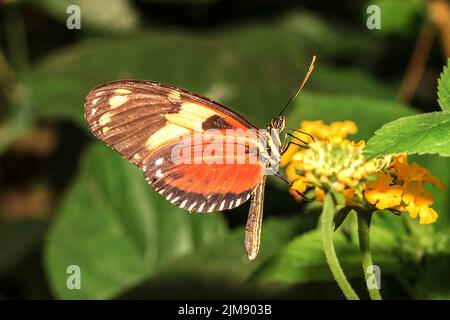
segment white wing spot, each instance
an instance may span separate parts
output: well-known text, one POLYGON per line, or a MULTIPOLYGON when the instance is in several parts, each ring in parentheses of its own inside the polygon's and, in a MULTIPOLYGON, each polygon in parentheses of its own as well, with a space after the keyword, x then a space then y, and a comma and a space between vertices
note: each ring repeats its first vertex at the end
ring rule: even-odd
POLYGON ((128 94, 133 92, 127 89, 116 89, 114 92, 118 94, 128 94))
POLYGON ((158 169, 156 172, 155 176, 158 178, 162 178, 163 177, 163 173, 162 173, 161 169, 158 169))
POLYGON ((190 211, 194 208, 197 203, 197 201, 196 201, 187 209, 190 211))
POLYGON ((95 96, 99 96, 105 93, 104 91, 100 91, 96 93, 95 96))
POLYGON ((111 114, 107 113, 106 113, 102 115, 99 120, 99 124, 102 126, 104 126, 108 123, 110 122, 111 114))
POLYGON ((137 153, 136 154, 135 153, 133 157, 135 160, 139 160, 140 159, 140 155, 137 153))
POLYGON ((173 91, 168 94, 168 98, 170 98, 175 100, 179 100, 181 98, 180 93, 176 91, 173 91))
POLYGON ((219 211, 222 211, 224 209, 226 202, 224 199, 221 203, 220 208, 219 206, 219 211))
POLYGON ((129 97, 118 95, 116 96, 114 96, 109 99, 109 104, 113 109, 120 106, 126 102, 127 102, 128 98, 129 97))
POLYGON ((179 207, 184 209, 184 208, 188 201, 186 198, 181 204, 179 207))
POLYGON ((208 212, 212 212, 214 209, 216 205, 216 203, 213 203, 208 210, 208 212))
POLYGON ((229 209, 233 208, 234 200, 232 200, 228 207, 228 209, 229 209))
POLYGON ((241 201, 241 200, 239 197, 236 201, 236 207, 240 205, 241 201))
POLYGON ((164 158, 160 157, 162 158, 158 158, 155 162, 155 165, 158 166, 159 166, 164 162, 164 158))
POLYGON ((167 190, 163 189, 158 192, 161 194, 162 194, 167 190))
POLYGON ((170 193, 166 198, 169 202, 171 198, 173 194, 173 193, 170 193))
POLYGON ((170 202, 174 204, 177 200, 178 201, 180 197, 178 196, 172 200, 172 201, 170 202))
POLYGON ((202 203, 198 209, 198 211, 201 211, 199 212, 203 211, 203 209, 205 205, 205 203, 202 203))
MULTIPOLYGON (((94 105, 98 104, 97 103, 100 99, 101 98, 96 98, 92 100, 92 104, 94 105)), ((94 108, 93 110, 95 110, 94 108)))

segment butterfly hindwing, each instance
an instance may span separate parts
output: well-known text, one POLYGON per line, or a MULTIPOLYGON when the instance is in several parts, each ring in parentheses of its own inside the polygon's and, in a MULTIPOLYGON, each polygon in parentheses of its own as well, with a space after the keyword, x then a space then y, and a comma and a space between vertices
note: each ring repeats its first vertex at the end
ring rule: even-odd
MULTIPOLYGON (((96 88, 87 95, 85 107, 85 118, 95 136, 105 142, 127 159, 142 169, 148 183, 167 199, 177 206, 192 211, 205 212, 218 211, 235 208, 248 199, 263 177, 262 172, 263 165, 258 161, 251 163, 227 163, 230 154, 209 153, 207 164, 202 158, 197 163, 199 149, 202 157, 210 142, 220 138, 226 130, 236 130, 237 137, 241 131, 255 128, 244 119, 223 106, 209 99, 188 92, 179 88, 157 83, 144 81, 116 81, 96 88), (189 158, 190 162, 173 160, 174 154, 182 139, 193 138, 188 152, 182 152, 181 160, 189 158), (207 138, 207 142, 195 142, 194 136, 202 132, 207 138)), ((247 151, 256 143, 257 137, 244 140, 235 139, 246 152, 243 156, 250 157, 247 151)), ((230 157, 237 157, 237 150, 230 157)))

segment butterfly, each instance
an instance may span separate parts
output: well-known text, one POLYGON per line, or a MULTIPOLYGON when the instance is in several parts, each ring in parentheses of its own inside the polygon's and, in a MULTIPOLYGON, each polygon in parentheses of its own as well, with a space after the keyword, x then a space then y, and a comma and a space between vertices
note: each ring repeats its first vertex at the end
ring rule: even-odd
POLYGON ((307 73, 296 92, 278 115, 272 119, 265 130, 259 130, 241 116, 217 102, 174 86, 150 81, 132 80, 124 80, 107 83, 95 88, 88 93, 84 107, 84 117, 94 135, 142 170, 149 185, 165 198, 177 207, 193 212, 212 212, 234 209, 251 198, 250 207, 245 232, 245 249, 249 260, 256 258, 260 245, 264 190, 267 174, 271 172, 287 182, 286 178, 278 172, 281 157, 291 144, 299 146, 306 142, 288 132, 282 144, 280 134, 285 128, 286 118, 281 114, 289 104, 299 93, 313 69, 315 61, 314 55, 307 73), (287 135, 298 140, 287 139, 287 135))

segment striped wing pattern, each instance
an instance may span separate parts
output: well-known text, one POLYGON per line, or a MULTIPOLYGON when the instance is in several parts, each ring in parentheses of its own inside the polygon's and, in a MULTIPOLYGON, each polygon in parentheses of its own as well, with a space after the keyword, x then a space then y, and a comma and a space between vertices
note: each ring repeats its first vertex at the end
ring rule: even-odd
MULTIPOLYGON (((207 129, 212 129, 222 132, 227 129, 255 129, 250 123, 225 107, 211 100, 168 85, 146 81, 125 80, 109 83, 94 89, 87 95, 84 112, 85 118, 93 134, 106 143, 123 156, 143 170, 146 179, 153 188, 168 200, 178 207, 196 212, 211 212, 235 208, 249 199, 255 188, 263 180, 262 163, 248 164, 238 164, 216 163, 208 164, 195 162, 195 155, 188 155, 194 159, 193 163, 173 163, 171 154, 181 138, 194 135, 207 129)), ((251 139, 246 141, 247 150, 255 142, 251 139)), ((203 144, 199 146, 203 151, 208 146, 203 144)), ((213 157, 226 157, 214 154, 213 157)))

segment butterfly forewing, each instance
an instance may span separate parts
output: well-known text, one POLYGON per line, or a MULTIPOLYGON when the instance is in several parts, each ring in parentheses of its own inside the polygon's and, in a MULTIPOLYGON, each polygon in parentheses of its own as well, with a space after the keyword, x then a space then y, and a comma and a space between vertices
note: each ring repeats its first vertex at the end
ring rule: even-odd
POLYGON ((91 91, 86 98, 85 111, 85 118, 95 136, 102 140, 130 161, 142 169, 149 184, 167 199, 177 206, 192 211, 204 212, 219 211, 236 207, 248 200, 255 188, 263 178, 263 164, 259 161, 247 161, 251 156, 251 150, 258 150, 257 130, 247 121, 223 106, 209 99, 188 92, 182 89, 158 83, 143 81, 119 81, 106 84, 91 91), (233 153, 209 152, 205 159, 205 153, 214 139, 223 139, 224 132, 235 136, 233 153), (257 135, 241 137, 242 133, 252 129, 257 135), (245 158, 243 162, 229 161, 241 156, 245 158), (199 133, 204 137, 199 142, 196 138, 199 133), (186 140, 191 148, 187 148, 186 140), (174 162, 174 154, 178 156, 174 162))

